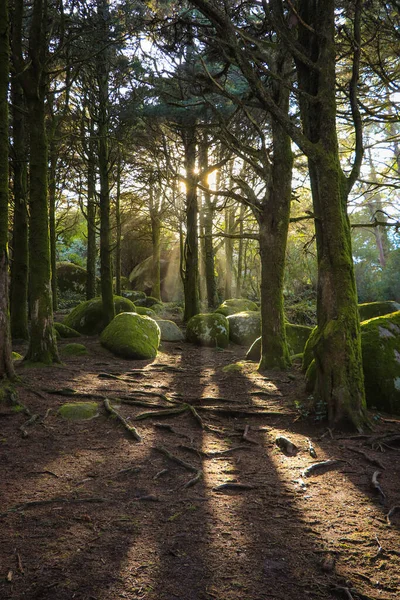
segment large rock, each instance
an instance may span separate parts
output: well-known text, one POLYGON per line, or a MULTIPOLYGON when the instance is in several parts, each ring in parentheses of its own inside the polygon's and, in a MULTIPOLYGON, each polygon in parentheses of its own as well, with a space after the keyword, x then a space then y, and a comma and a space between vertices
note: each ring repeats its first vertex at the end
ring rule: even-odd
POLYGON ((54 328, 61 339, 62 338, 73 338, 80 337, 81 334, 77 331, 69 327, 63 323, 58 322, 54 322, 54 328))
MULTIPOLYGON (((286 337, 290 355, 293 356, 302 353, 309 337, 313 329, 311 327, 286 323, 285 325, 286 337)), ((254 341, 246 355, 246 359, 249 360, 259 361, 261 358, 261 336, 254 341)))
POLYGON ((135 308, 135 312, 136 312, 140 315, 145 315, 150 317, 154 319, 156 316, 156 315, 155 311, 149 308, 142 306, 136 306, 135 308))
MULTIPOLYGON (((94 335, 98 334, 104 329, 105 325, 101 298, 93 298, 95 299, 83 302, 73 309, 69 315, 68 314, 62 323, 82 334, 89 335, 94 335)), ((114 296, 115 313, 118 314, 122 312, 135 312, 135 306, 129 299, 117 296, 114 296)))
POLYGON ((160 328, 161 332, 161 341, 175 342, 179 342, 184 340, 184 335, 180 328, 173 321, 160 319, 157 318, 156 321, 160 328))
POLYGON ((140 300, 144 302, 144 304, 146 300, 146 296, 145 292, 141 291, 133 290, 122 291, 122 296, 129 299, 136 304, 137 301, 140 300))
POLYGON ((400 311, 388 315, 371 319, 361 323, 361 336, 364 374, 366 397, 368 406, 394 414, 400 414, 400 311))
POLYGON ((247 311, 244 311, 228 316, 227 319, 229 323, 229 332, 230 340, 235 343, 240 345, 249 346, 261 335, 261 314, 256 311, 247 311))
POLYGON ((75 264, 64 261, 57 263, 56 269, 57 279, 57 284, 61 294, 62 295, 67 292, 74 292, 78 294, 84 294, 86 289, 87 272, 86 269, 75 264))
POLYGON ((158 348, 160 343, 160 329, 156 321, 149 317, 144 315, 140 315, 134 312, 123 312, 115 317, 102 333, 100 339, 102 345, 116 355, 124 358, 133 359, 151 359, 156 357, 158 348))
POLYGON ((216 347, 226 348, 229 343, 229 325, 225 316, 218 313, 197 314, 188 321, 187 326, 186 337, 188 341, 201 346, 216 347))
POLYGON ((253 301, 246 299, 227 299, 217 308, 215 312, 227 316, 241 312, 246 311, 257 311, 258 309, 257 305, 253 301))
POLYGON ((396 312, 400 310, 400 304, 394 301, 383 301, 381 302, 374 302, 359 304, 358 307, 360 317, 360 321, 365 321, 377 317, 390 314, 396 312))

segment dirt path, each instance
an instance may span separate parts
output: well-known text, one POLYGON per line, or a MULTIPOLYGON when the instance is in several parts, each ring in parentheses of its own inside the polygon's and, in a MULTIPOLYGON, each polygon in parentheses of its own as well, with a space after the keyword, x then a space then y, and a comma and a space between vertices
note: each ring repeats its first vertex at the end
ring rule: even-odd
MULTIPOLYGON (((91 352, 87 357, 67 358, 61 367, 18 369, 32 389, 20 389, 21 399, 31 412, 47 418, 26 427, 26 438, 19 429, 28 417, 5 410, 0 414, 1 505, 0 550, 0 599, 40 600, 170 600, 363 599, 394 599, 400 597, 400 509, 387 518, 390 508, 400 505, 399 444, 396 439, 380 447, 372 437, 331 436, 323 423, 309 422, 302 415, 305 403, 301 372, 257 374, 254 364, 244 362, 235 369, 223 369, 244 359, 245 349, 231 346, 228 351, 196 348, 188 344, 165 344, 155 362, 124 361, 114 358, 93 339, 81 338, 91 352), (56 409, 70 398, 48 392, 65 388, 97 396, 100 416, 85 422, 63 421, 56 409), (137 443, 119 423, 105 412, 101 396, 131 398, 143 406, 113 402, 119 413, 138 429, 143 441, 137 443), (278 435, 288 436, 300 449, 295 456, 286 456, 274 442, 278 435), (303 477, 302 471, 315 462, 329 459, 341 461, 328 468, 303 477), (377 479, 386 498, 370 483, 376 470, 382 473, 377 479), (156 412, 153 417, 134 421, 138 414, 156 412), (184 411, 179 414, 157 414, 172 408, 184 411), (310 457, 308 438, 312 441, 317 457, 310 457), (118 377, 104 378, 104 372, 118 377)), ((400 433, 400 422, 378 422, 374 436, 400 433)))

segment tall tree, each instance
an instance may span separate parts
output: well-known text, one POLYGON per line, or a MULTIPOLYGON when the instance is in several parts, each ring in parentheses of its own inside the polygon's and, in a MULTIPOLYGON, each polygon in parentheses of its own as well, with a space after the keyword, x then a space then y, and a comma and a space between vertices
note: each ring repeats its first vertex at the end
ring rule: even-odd
POLYGON ((15 0, 14 5, 13 26, 17 32, 13 39, 15 43, 13 54, 16 72, 16 76, 20 78, 24 93, 29 116, 29 142, 30 146, 29 163, 29 199, 30 221, 29 252, 30 260, 29 279, 31 330, 28 352, 25 358, 35 362, 51 363, 59 361, 55 335, 53 328, 53 315, 52 306, 48 203, 48 148, 45 121, 45 100, 48 87, 49 18, 48 0, 33 0, 28 37, 28 46, 26 59, 22 50, 22 26, 24 11, 24 4, 22 0, 15 0))
POLYGON ((14 370, 12 361, 10 335, 9 318, 8 275, 8 189, 9 184, 8 175, 8 92, 9 70, 9 33, 8 10, 7 2, 1 2, 0 7, 0 379, 10 379, 14 377, 14 370))

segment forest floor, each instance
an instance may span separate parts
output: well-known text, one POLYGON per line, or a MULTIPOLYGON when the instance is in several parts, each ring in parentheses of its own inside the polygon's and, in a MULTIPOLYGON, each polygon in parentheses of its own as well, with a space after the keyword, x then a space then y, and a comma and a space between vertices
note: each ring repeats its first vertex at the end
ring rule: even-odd
MULTIPOLYGON (((27 415, 2 408, 0 414, 1 499, 0 504, 0 599, 5 600, 117 600, 258 600, 321 599, 386 600, 400 598, 400 420, 372 416, 377 426, 363 436, 328 430, 326 424, 306 417, 303 378, 298 366, 285 373, 277 372, 257 373, 256 364, 244 361, 246 349, 232 345, 226 350, 198 348, 186 343, 164 343, 155 361, 131 361, 115 358, 93 338, 80 338, 90 351, 89 356, 63 357, 63 364, 50 367, 16 367, 24 385, 19 387, 19 399, 38 419, 26 427, 27 415), (97 400, 100 415, 88 421, 66 421, 56 412, 75 389, 73 400, 97 400), (142 437, 138 442, 118 419, 106 413, 105 398, 142 437), (277 436, 286 436, 299 448, 296 455, 285 454, 275 443, 277 436), (329 459, 339 461, 308 474, 302 472, 311 464, 329 459), (309 455, 309 439, 316 452, 316 459, 309 455)), ((70 342, 62 339, 60 347, 70 342)))

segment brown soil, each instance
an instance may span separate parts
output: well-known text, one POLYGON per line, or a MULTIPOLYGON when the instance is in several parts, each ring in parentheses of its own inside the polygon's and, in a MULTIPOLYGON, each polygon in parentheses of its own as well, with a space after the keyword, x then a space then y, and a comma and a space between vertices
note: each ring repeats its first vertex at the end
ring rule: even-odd
POLYGON ((244 360, 245 348, 231 346, 228 350, 200 349, 188 344, 166 344, 154 362, 127 361, 115 358, 91 338, 81 338, 91 352, 87 357, 65 358, 63 365, 38 368, 18 366, 18 372, 27 386, 18 388, 21 402, 40 418, 27 428, 25 437, 19 428, 29 417, 4 409, 0 415, 1 488, 0 567, 0 599, 40 600, 160 600, 373 599, 399 599, 400 567, 400 509, 387 518, 388 510, 400 504, 398 440, 379 444, 389 432, 400 434, 400 421, 378 420, 373 434, 363 437, 329 431, 324 423, 305 418, 302 376, 298 368, 288 373, 270 372, 260 376, 254 363, 245 362, 236 370, 225 372, 222 367, 244 360), (56 412, 70 398, 48 392, 64 388, 111 398, 122 396, 150 403, 151 407, 113 403, 114 407, 139 431, 143 441, 135 441, 118 421, 107 414, 99 397, 99 416, 89 421, 64 421, 56 412), (171 409, 172 404, 159 396, 143 395, 139 392, 160 392, 176 403, 188 402, 199 410, 135 420, 139 413, 171 409), (300 449, 296 456, 286 456, 274 442, 278 435, 288 436, 300 449), (312 463, 328 459, 342 461, 305 477, 301 472, 312 463), (376 470, 385 498, 371 485, 372 476, 376 470), (187 464, 178 464, 161 452, 161 446, 187 464), (318 458, 310 457, 308 439, 312 440, 318 458), (120 379, 105 379, 100 373, 117 374, 120 379), (219 489, 223 483, 244 484, 219 489), (247 424, 247 436, 255 443, 242 438, 247 424), (232 453, 212 455, 232 448, 232 453))

